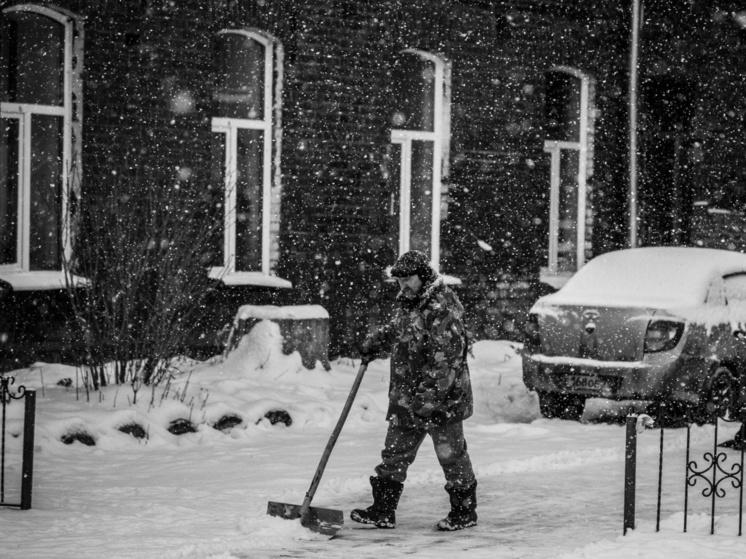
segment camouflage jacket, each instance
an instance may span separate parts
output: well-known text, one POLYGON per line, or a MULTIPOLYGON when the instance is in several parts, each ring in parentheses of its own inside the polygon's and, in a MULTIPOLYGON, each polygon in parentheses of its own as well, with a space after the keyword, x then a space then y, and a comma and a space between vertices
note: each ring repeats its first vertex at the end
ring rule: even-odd
POLYGON ((370 336, 368 342, 372 356, 385 351, 391 351, 391 374, 387 420, 406 426, 422 426, 428 423, 440 425, 469 418, 473 410, 473 399, 468 366, 466 358, 468 340, 463 318, 464 309, 455 293, 443 283, 440 277, 431 283, 423 286, 414 304, 403 304, 391 322, 370 336))

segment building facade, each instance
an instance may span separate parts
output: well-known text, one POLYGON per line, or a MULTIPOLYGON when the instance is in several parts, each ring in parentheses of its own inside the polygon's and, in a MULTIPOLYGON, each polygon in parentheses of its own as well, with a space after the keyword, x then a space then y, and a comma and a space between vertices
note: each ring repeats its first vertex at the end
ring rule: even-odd
POLYGON ((364 332, 388 316, 394 291, 384 272, 403 251, 420 248, 460 294, 477 337, 521 340, 522 319, 534 298, 559 286, 593 256, 630 245, 693 244, 744 250, 739 233, 746 195, 744 148, 746 19, 735 3, 694 0, 678 6, 645 5, 639 35, 636 182, 630 180, 630 63, 634 1, 580 2, 573 0, 136 0, 69 0, 26 2, 0 0, 0 99, 2 111, 0 154, 0 278, 14 288, 0 303, 3 348, 18 363, 35 358, 74 358, 68 287, 85 290, 87 278, 71 267, 109 215, 156 206, 168 213, 185 192, 199 200, 204 211, 185 213, 185 221, 211 224, 194 256, 213 286, 193 344, 209 348, 240 304, 321 304, 330 312, 331 356, 353 355, 364 332))

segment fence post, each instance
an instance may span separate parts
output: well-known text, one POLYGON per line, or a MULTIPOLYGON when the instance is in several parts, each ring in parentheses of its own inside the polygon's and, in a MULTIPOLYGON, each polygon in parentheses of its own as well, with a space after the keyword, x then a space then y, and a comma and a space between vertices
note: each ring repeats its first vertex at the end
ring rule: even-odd
POLYGON ((637 415, 628 415, 626 419, 625 471, 624 494, 624 520, 623 535, 626 535, 628 529, 634 529, 635 521, 636 470, 637 430, 637 415))
POLYGON ((35 418, 36 394, 35 390, 26 390, 25 395, 24 430, 22 469, 21 510, 29 510, 31 506, 33 475, 34 432, 35 426, 35 418))

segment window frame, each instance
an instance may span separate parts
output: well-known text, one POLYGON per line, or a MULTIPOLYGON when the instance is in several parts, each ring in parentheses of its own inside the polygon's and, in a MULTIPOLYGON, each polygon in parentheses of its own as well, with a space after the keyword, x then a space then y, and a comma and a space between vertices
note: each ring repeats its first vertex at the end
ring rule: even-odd
POLYGON ((550 154, 550 198, 548 232, 548 257, 547 266, 541 269, 541 280, 557 288, 562 286, 573 273, 581 269, 586 261, 586 215, 588 204, 588 180, 592 173, 592 160, 593 154, 592 143, 594 122, 593 95, 593 78, 588 74, 577 69, 564 66, 554 66, 546 72, 566 74, 578 79, 580 84, 580 96, 578 142, 545 139, 544 144, 544 152, 550 154), (576 222, 576 263, 574 272, 562 271, 558 270, 559 254, 559 234, 560 218, 559 214, 561 175, 561 158, 564 151, 577 152, 578 160, 577 182, 578 190, 575 216, 576 222))
MULTIPOLYGON (((10 264, 0 264, 0 277, 10 282, 16 290, 41 290, 62 288, 65 284, 64 272, 65 264, 72 258, 73 222, 71 212, 71 198, 79 196, 80 170, 80 125, 74 117, 74 110, 82 105, 82 85, 81 81, 83 29, 81 21, 73 15, 64 11, 33 4, 20 4, 3 9, 3 14, 18 12, 34 13, 50 19, 63 26, 63 97, 61 105, 38 105, 26 103, 0 102, 0 112, 3 119, 17 119, 19 127, 18 210, 16 261, 10 264), (31 122, 33 115, 57 116, 62 118, 61 205, 60 228, 61 254, 62 262, 59 270, 34 270, 30 268, 31 131, 31 122), (73 93, 77 96, 77 102, 73 102, 73 93)), ((71 276, 74 283, 83 283, 84 279, 71 276)))
POLYGON ((254 29, 223 29, 217 32, 216 36, 233 34, 245 36, 261 44, 264 48, 263 119, 242 119, 211 116, 211 133, 224 134, 225 146, 223 164, 224 187, 223 212, 224 227, 222 265, 210 267, 209 274, 211 278, 219 279, 227 285, 260 285, 274 287, 292 287, 291 282, 271 275, 273 259, 273 248, 277 241, 273 237, 273 218, 279 217, 281 104, 283 51, 281 43, 267 33, 254 29), (236 216, 237 196, 236 189, 238 132, 243 129, 263 131, 262 160, 262 212, 261 271, 236 271, 236 243, 237 221, 236 216), (273 193, 273 188, 278 192, 277 197, 273 193))
POLYGON ((450 132, 450 111, 451 63, 442 56, 416 49, 404 49, 399 53, 415 55, 434 64, 435 72, 433 131, 428 131, 391 128, 391 143, 401 145, 401 152, 399 166, 399 237, 398 241, 399 255, 409 251, 411 238, 411 195, 412 179, 411 170, 413 141, 433 142, 432 181, 431 236, 431 263, 437 272, 440 268, 440 228, 441 216, 445 213, 442 208, 443 192, 443 176, 447 172, 450 132))

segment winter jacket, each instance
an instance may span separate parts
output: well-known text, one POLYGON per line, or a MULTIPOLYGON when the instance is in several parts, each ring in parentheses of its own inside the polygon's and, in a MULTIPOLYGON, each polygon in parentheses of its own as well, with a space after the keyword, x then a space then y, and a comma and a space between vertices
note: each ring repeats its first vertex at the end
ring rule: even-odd
POLYGON ((391 373, 387 419, 404 426, 423 426, 430 424, 441 425, 468 418, 473 413, 473 399, 467 360, 468 341, 463 319, 464 309, 455 293, 438 277, 433 282, 423 285, 414 302, 404 301, 392 321, 370 336, 365 343, 369 357, 390 350, 391 360, 391 373))

